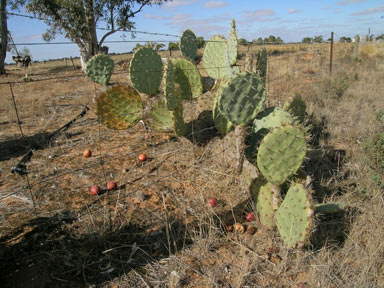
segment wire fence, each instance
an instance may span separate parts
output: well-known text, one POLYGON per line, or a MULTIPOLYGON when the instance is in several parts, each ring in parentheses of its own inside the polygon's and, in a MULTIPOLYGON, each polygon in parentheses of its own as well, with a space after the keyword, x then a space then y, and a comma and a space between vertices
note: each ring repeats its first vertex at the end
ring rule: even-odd
MULTIPOLYGON (((87 109, 92 106, 94 96, 102 93, 103 87, 97 87, 82 73, 71 75, 54 75, 50 72, 33 74, 34 66, 28 75, 34 81, 17 80, 13 79, 0 82, 0 86, 3 95, 9 95, 12 102, 11 106, 16 116, 15 124, 19 131, 19 139, 9 142, 7 146, 19 146, 24 153, 18 152, 11 155, 0 155, 3 163, 1 174, 3 186, 0 192, 0 203, 15 197, 23 203, 18 209, 25 212, 32 207, 35 217, 43 215, 53 217, 67 208, 60 204, 60 197, 65 198, 65 192, 59 182, 63 181, 75 187, 66 189, 74 196, 76 190, 87 190, 93 179, 103 179, 104 186, 110 180, 118 177, 119 189, 113 192, 104 193, 93 200, 82 197, 87 203, 71 212, 79 219, 120 201, 124 197, 129 197, 137 193, 130 186, 140 182, 147 189, 164 181, 185 182, 184 176, 188 174, 188 181, 200 194, 211 186, 212 174, 232 179, 235 175, 209 167, 209 161, 227 162, 228 154, 233 153, 233 145, 219 141, 219 145, 209 149, 199 143, 199 134, 207 134, 209 139, 213 139, 218 136, 215 126, 211 124, 201 128, 197 117, 208 107, 199 108, 200 103, 206 101, 208 106, 213 104, 214 94, 206 93, 188 104, 184 109, 192 127, 190 135, 183 137, 190 140, 190 144, 180 144, 178 139, 165 133, 170 138, 162 140, 164 133, 149 131, 139 124, 129 130, 117 133, 102 126, 93 113, 87 109), (30 91, 37 92, 34 87, 40 83, 54 80, 61 81, 65 79, 69 81, 82 80, 88 88, 84 89, 81 99, 82 103, 75 104, 70 102, 77 96, 69 91, 55 94, 52 98, 59 99, 69 97, 68 110, 61 116, 53 114, 52 118, 71 119, 66 125, 54 130, 54 123, 46 125, 54 131, 45 135, 44 143, 39 146, 31 140, 39 133, 35 126, 39 123, 33 115, 32 111, 22 111, 27 108, 22 103, 30 91), (79 153, 73 156, 74 150, 91 145, 99 152, 90 161, 81 163, 79 153), (90 132, 77 142, 71 142, 72 135, 62 136, 73 130, 83 133, 90 132), (144 162, 136 161, 139 153, 151 154, 151 161, 144 162), (129 159, 131 165, 123 171, 114 166, 123 163, 121 159, 129 159), (165 173, 159 170, 170 161, 173 171, 165 173), (48 202, 59 201, 49 210, 45 210, 48 202), (50 201, 44 193, 52 194, 52 189, 57 191, 50 201), (180 166, 177 155, 184 155, 184 163, 180 166), (127 144, 123 141, 134 141, 125 151, 127 144), (86 179, 81 183, 78 175, 83 175, 86 179), (119 141, 110 141, 111 137, 119 138, 119 141), (5 181, 10 181, 13 185, 4 185, 5 181), (20 115, 20 111, 25 115, 30 115, 26 118, 20 115), (153 179, 147 184, 145 179, 153 179), (66 163, 64 159, 69 159, 70 163, 66 163), (82 165, 75 165, 77 161, 82 165)), ((268 94, 274 94, 279 102, 289 94, 280 92, 288 88, 290 94, 299 77, 305 76, 313 80, 326 74, 328 70, 329 46, 324 44, 313 50, 300 46, 288 51, 270 50, 266 83, 268 94)), ((5 211, 1 216, 2 225, 6 225, 8 217, 16 212, 7 202, 1 205, 5 211)), ((114 71, 113 75, 117 82, 122 82, 127 84, 130 72, 126 70, 114 71)), ((255 52, 251 49, 244 49, 243 54, 249 54, 255 52)), ((238 65, 242 70, 244 66, 244 56, 238 65)), ((199 71, 204 74, 205 67, 198 66, 199 71)), ((3 138, 1 145, 6 146, 7 139, 3 138)), ((260 49, 269 46, 254 46, 260 49)), ((229 67, 210 67, 220 69, 229 67)), ((17 138, 17 133, 11 136, 17 138)))

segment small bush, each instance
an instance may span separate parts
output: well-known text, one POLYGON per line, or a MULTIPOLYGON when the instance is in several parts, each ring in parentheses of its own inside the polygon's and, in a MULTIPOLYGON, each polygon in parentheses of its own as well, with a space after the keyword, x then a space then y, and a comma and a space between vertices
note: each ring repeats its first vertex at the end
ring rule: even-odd
POLYGON ((324 87, 326 95, 330 97, 330 98, 334 98, 338 99, 342 97, 345 93, 349 87, 349 83, 348 78, 347 76, 342 74, 333 78, 329 78, 324 80, 324 87))

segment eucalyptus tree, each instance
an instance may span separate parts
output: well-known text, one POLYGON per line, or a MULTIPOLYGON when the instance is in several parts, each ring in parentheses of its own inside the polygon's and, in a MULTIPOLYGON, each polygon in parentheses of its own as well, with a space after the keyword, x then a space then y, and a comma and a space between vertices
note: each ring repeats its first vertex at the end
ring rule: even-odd
POLYGON ((57 34, 62 34, 77 44, 79 50, 82 67, 84 69, 86 62, 94 55, 105 50, 102 46, 107 37, 119 31, 131 31, 134 27, 135 22, 132 21, 135 15, 142 11, 145 6, 158 5, 171 0, 73 0, 27 0, 26 8, 28 12, 32 13, 45 21, 49 28, 43 35, 43 39, 47 41, 53 40, 57 34), (97 34, 97 28, 102 28, 104 32, 99 41, 97 34))

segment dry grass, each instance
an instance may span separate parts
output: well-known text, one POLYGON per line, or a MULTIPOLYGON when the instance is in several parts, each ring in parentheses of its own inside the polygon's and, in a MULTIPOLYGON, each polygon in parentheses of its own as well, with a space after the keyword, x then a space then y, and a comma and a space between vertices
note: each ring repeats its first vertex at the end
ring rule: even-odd
MULTIPOLYGON (((94 84, 64 62, 33 65, 28 75, 34 81, 12 85, 26 139, 21 140, 8 85, 0 85, 1 100, 0 133, 1 160, 0 197, 16 191, 16 195, 0 200, 1 217, 0 240, 4 284, 12 287, 222 287, 384 287, 384 246, 381 242, 384 232, 381 224, 384 220, 382 191, 384 182, 378 148, 374 141, 383 132, 384 71, 382 47, 360 48, 360 62, 351 59, 352 44, 336 45, 333 75, 328 74, 328 45, 312 45, 267 47, 270 51, 268 79, 269 105, 282 105, 287 98, 300 93, 306 101, 313 136, 310 160, 304 168, 314 179, 316 201, 343 200, 351 207, 346 214, 317 218, 318 224, 309 247, 301 250, 287 250, 275 231, 266 230, 257 221, 245 223, 244 214, 254 209, 247 190, 248 165, 240 177, 235 174, 233 133, 221 140, 207 122, 207 142, 197 143, 198 137, 175 138, 171 135, 154 132, 149 139, 139 125, 127 131, 112 131, 98 125, 92 109, 65 134, 49 145, 39 142, 43 134, 55 130, 78 114, 84 105, 93 106, 94 84), (29 189, 26 189, 26 178, 10 173, 10 169, 32 145, 37 150, 28 166, 38 218, 35 217, 29 189), (106 181, 114 179, 119 185, 119 189, 96 198, 88 194, 88 187, 96 183, 104 187, 106 181), (225 226, 241 222, 246 232, 226 232, 225 226), (213 209, 207 205, 207 199, 212 196, 219 198, 219 205, 213 209), (146 152, 150 160, 144 163, 137 162, 137 154, 146 152), (85 160, 81 155, 85 148, 93 150, 93 157, 85 160), (37 81, 53 76, 63 77, 56 80, 37 81)), ((186 118, 199 122, 197 118, 212 105, 213 95, 207 91, 200 100, 185 105, 186 118)), ((23 80, 23 71, 14 69, 2 82, 23 80)), ((127 83, 127 73, 113 74, 112 83, 127 83)), ((131 56, 114 56, 115 63, 121 63, 131 56)), ((96 86, 97 94, 103 89, 96 86)))

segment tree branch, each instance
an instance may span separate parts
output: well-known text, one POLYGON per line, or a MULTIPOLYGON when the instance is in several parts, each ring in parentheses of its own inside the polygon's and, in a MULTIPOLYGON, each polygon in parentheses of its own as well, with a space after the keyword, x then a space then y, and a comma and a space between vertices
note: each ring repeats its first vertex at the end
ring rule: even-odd
MULTIPOLYGON (((112 30, 103 35, 100 41, 99 42, 99 46, 102 46, 102 44, 105 40, 108 37, 116 32, 120 31, 124 31, 125 30, 121 28, 117 29, 114 29, 114 21, 115 20, 111 19, 112 20, 111 24, 112 30)), ((132 17, 138 13, 141 12, 144 7, 152 1, 148 0, 145 0, 136 11, 130 13, 127 17, 128 18, 132 17)))

